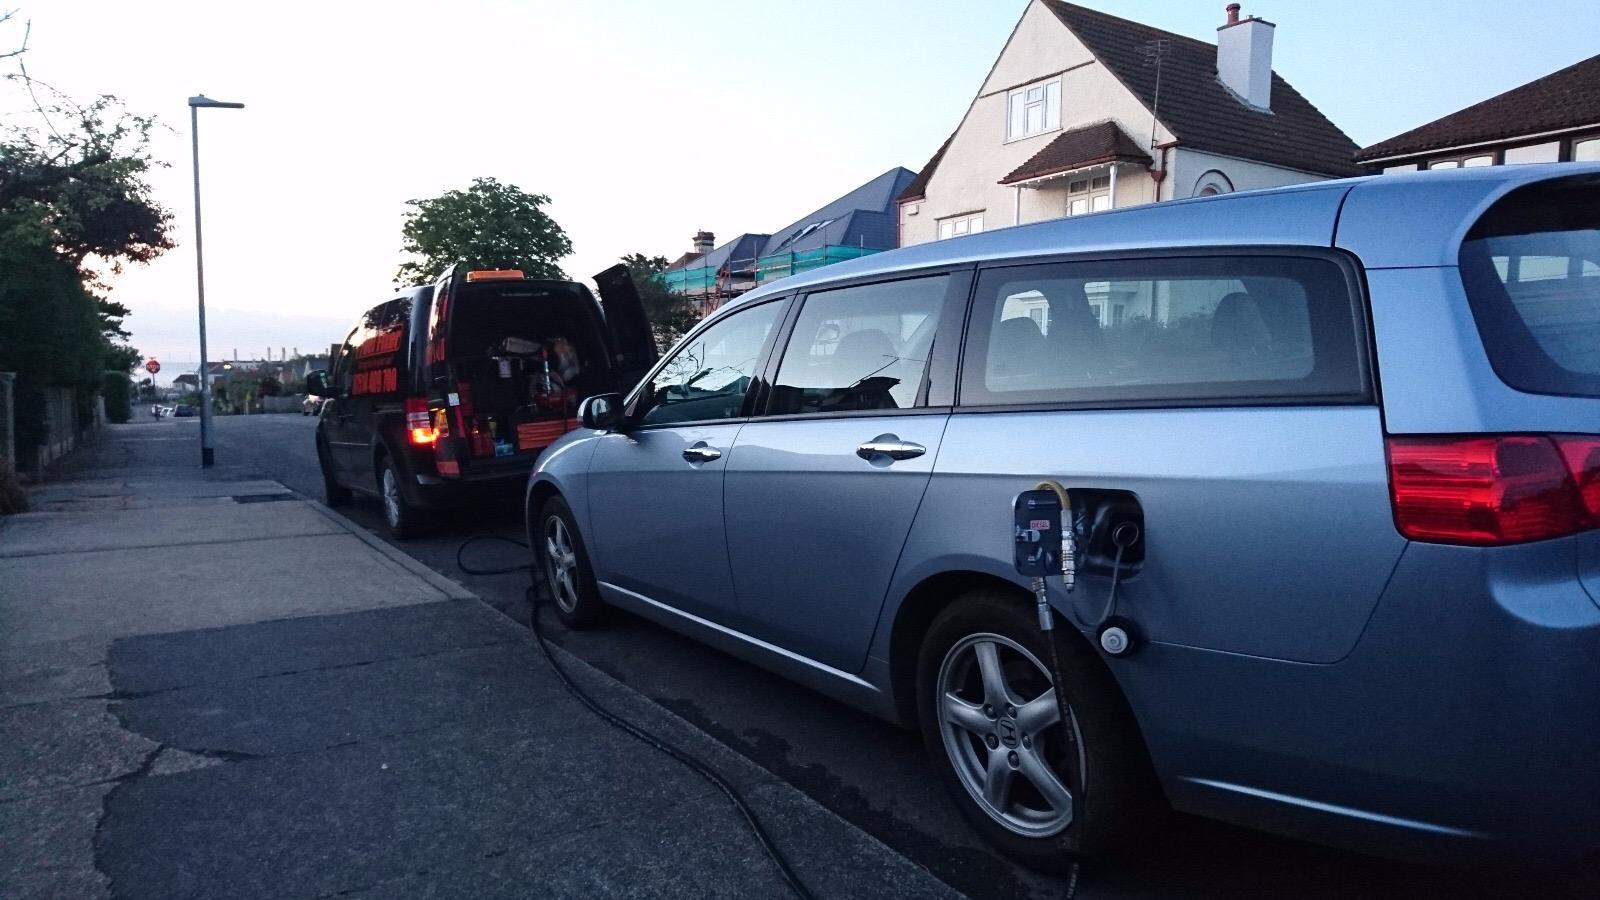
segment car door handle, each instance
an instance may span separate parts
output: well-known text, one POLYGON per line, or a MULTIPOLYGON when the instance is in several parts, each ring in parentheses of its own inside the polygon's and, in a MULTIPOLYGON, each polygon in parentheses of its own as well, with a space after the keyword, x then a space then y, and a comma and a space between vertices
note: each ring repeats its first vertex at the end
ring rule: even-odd
POLYGON ((720 451, 701 442, 697 443, 682 451, 683 458, 692 463, 702 463, 716 460, 722 455, 720 451))
POLYGON ((894 460, 905 460, 919 457, 927 453, 927 448, 919 444, 886 437, 881 437, 863 443, 856 448, 856 455, 865 460, 870 460, 877 456, 886 456, 894 460))

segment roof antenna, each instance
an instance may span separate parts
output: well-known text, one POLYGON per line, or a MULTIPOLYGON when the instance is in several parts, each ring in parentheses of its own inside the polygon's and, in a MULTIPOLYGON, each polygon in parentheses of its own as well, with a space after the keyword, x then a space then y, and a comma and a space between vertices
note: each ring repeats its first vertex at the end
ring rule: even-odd
POLYGON ((1171 41, 1166 39, 1154 39, 1146 42, 1144 52, 1144 63, 1155 67, 1155 86, 1152 107, 1152 120, 1150 146, 1152 158, 1156 160, 1156 165, 1151 174, 1159 184, 1165 174, 1162 165, 1165 157, 1157 158, 1155 153, 1158 123, 1161 77, 1163 60, 1170 48, 1171 41))

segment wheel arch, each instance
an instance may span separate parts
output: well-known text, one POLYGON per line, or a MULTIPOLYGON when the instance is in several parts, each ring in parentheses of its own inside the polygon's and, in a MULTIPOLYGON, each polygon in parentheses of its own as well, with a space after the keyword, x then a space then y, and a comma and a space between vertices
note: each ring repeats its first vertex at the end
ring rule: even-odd
MULTIPOLYGON (((956 569, 936 573, 924 578, 909 590, 895 612, 889 643, 890 680, 895 709, 901 721, 914 727, 917 722, 917 668, 922 642, 934 620, 942 611, 965 594, 980 588, 992 588, 1014 597, 1018 605, 1032 608, 1035 599, 1028 591, 1014 582, 990 573, 974 570, 956 569)), ((1077 641, 1096 658, 1110 683, 1115 684, 1124 704, 1129 703, 1126 693, 1092 643, 1075 627, 1062 619, 1057 630, 1064 640, 1077 641)))

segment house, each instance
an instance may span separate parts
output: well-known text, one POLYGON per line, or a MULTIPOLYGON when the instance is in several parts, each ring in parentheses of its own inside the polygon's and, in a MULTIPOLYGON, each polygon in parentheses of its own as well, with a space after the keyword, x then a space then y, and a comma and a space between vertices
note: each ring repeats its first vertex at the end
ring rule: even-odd
POLYGON ((1574 65, 1364 149, 1354 158, 1377 171, 1392 172, 1508 164, 1577 161, 1600 161, 1600 54, 1574 65))
POLYGON ((1006 226, 1147 203, 1360 174, 1352 159, 1357 145, 1272 69, 1275 24, 1255 17, 1241 18, 1239 3, 1229 5, 1215 45, 1058 0, 1031 0, 958 127, 899 198, 900 245, 905 246, 1006 226))
POLYGON ((694 237, 694 248, 662 272, 669 290, 705 300, 709 309, 728 298, 784 276, 897 247, 895 200, 916 177, 909 170, 896 166, 828 204, 769 234, 747 233, 713 249, 714 236, 703 230, 694 237))

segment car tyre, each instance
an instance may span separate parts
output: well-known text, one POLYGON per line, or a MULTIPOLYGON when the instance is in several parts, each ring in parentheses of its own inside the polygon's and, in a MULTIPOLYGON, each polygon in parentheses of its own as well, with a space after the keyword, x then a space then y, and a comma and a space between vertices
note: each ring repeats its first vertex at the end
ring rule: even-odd
POLYGON ((926 748, 961 811, 977 831, 1014 860, 1043 871, 1065 873, 1075 862, 1120 856, 1138 847, 1158 820, 1162 802, 1141 735, 1121 693, 1101 659, 1064 622, 1055 635, 1073 732, 1064 732, 1055 705, 1049 637, 1039 629, 1034 609, 1009 591, 990 588, 967 593, 942 611, 929 627, 918 658, 918 718, 926 748))
POLYGON ((324 488, 325 504, 331 509, 346 506, 353 500, 353 494, 351 490, 339 484, 332 473, 328 449, 323 441, 317 440, 317 452, 324 488))
POLYGON ((553 496, 544 502, 529 532, 530 544, 552 600, 552 606, 563 624, 570 629, 581 630, 595 627, 605 620, 606 607, 600 596, 584 543, 569 506, 560 496, 553 496))
POLYGON ((416 509, 407 500, 401 486, 403 477, 390 457, 386 454, 380 457, 377 467, 377 482, 380 502, 389 533, 396 540, 407 540, 418 536, 422 529, 416 509))

